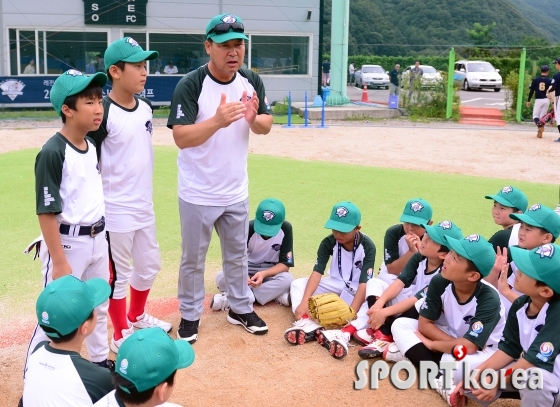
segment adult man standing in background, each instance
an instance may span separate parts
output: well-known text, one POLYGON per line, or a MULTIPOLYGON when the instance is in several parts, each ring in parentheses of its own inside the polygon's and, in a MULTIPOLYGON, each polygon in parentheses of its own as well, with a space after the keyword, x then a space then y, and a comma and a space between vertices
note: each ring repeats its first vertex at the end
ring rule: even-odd
POLYGON ((226 319, 231 323, 241 325, 249 332, 258 335, 268 333, 268 328, 264 321, 255 313, 249 296, 247 250, 249 202, 247 164, 249 130, 256 134, 266 134, 271 130, 272 120, 262 81, 257 73, 242 67, 245 51, 244 25, 239 17, 229 14, 222 14, 211 19, 206 28, 205 49, 210 58, 209 63, 185 75, 176 86, 172 99, 168 127, 172 129, 175 142, 180 149, 178 158, 179 176, 179 206, 182 242, 182 254, 179 272, 178 298, 181 315, 178 338, 193 343, 197 340, 204 299, 204 273, 206 256, 213 229, 218 233, 220 239, 225 287, 230 308, 226 319))
POLYGON ((351 84, 355 83, 355 69, 354 62, 351 62, 349 66, 349 78, 348 85, 353 85, 351 84))
POLYGON ((389 72, 390 83, 389 87, 390 91, 389 94, 392 95, 399 95, 400 93, 400 81, 401 79, 400 64, 395 64, 394 69, 389 72))

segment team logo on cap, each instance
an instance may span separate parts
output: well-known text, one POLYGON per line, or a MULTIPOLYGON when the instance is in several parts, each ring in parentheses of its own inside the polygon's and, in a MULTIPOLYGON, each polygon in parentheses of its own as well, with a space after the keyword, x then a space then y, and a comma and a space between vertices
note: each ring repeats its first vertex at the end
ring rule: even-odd
POLYGON ((541 258, 552 258, 554 254, 554 248, 552 244, 546 244, 541 246, 536 250, 536 254, 539 254, 541 258))
POLYGON ((536 204, 532 205, 529 209, 529 211, 536 211, 540 209, 541 209, 541 205, 539 204, 536 204))
POLYGON ((83 73, 77 70, 73 69, 70 69, 66 71, 66 75, 70 75, 75 77, 78 76, 83 76, 83 73))
POLYGON ((416 201, 414 202, 412 202, 410 206, 411 210, 416 213, 416 212, 420 212, 424 207, 421 202, 416 201))
POLYGON ((501 193, 506 194, 508 194, 512 192, 513 190, 514 189, 510 186, 505 186, 507 187, 502 188, 501 193))
POLYGON ((132 46, 139 47, 140 47, 139 43, 137 41, 130 37, 127 37, 126 40, 126 42, 132 46))
POLYGON ((275 216, 275 215, 272 211, 268 210, 264 210, 262 214, 263 218, 268 222, 272 220, 275 216))
POLYGON ((346 217, 346 216, 349 212, 350 211, 346 208, 342 206, 341 206, 337 208, 335 212, 338 217, 339 218, 346 217))
POLYGON ((468 240, 470 242, 476 242, 480 240, 480 235, 476 234, 475 234, 465 237, 465 240, 468 240))
POLYGON ((235 23, 237 21, 235 17, 231 15, 226 15, 221 19, 224 23, 229 24, 235 23))
POLYGON ((128 364, 128 360, 127 359, 123 359, 120 364, 119 372, 120 371, 122 373, 126 375, 127 373, 128 364))
POLYGON ((449 221, 442 221, 438 226, 443 229, 446 230, 451 229, 452 227, 452 223, 449 221))
POLYGON ((50 324, 49 320, 49 316, 47 312, 45 310, 41 315, 43 325, 44 324, 50 324))

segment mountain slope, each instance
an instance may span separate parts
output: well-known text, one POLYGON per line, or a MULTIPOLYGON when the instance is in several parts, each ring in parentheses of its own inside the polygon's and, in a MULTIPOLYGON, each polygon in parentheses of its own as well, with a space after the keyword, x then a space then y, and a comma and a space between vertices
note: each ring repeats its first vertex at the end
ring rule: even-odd
POLYGON ((519 10, 524 16, 538 26, 548 31, 554 36, 550 38, 554 42, 560 42, 560 2, 556 0, 510 0, 519 10))

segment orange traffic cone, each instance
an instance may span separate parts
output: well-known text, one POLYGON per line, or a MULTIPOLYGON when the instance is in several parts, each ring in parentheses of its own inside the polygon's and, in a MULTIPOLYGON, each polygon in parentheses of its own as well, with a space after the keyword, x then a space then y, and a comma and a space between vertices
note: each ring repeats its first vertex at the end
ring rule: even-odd
POLYGON ((369 103, 367 88, 367 87, 365 84, 364 87, 362 95, 361 102, 364 102, 369 103))

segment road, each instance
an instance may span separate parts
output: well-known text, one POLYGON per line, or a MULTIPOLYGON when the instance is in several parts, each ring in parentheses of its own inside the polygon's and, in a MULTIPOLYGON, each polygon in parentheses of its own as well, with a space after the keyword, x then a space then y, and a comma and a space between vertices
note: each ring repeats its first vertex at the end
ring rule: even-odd
MULTIPOLYGON (((466 106, 481 107, 491 107, 503 110, 506 108, 505 95, 505 91, 496 92, 492 90, 468 91, 460 90, 459 93, 461 104, 466 106)), ((388 100, 389 91, 384 89, 368 89, 368 93, 369 101, 379 103, 386 104, 388 100)), ((363 89, 352 86, 347 86, 347 96, 352 100, 361 100, 363 89)))

